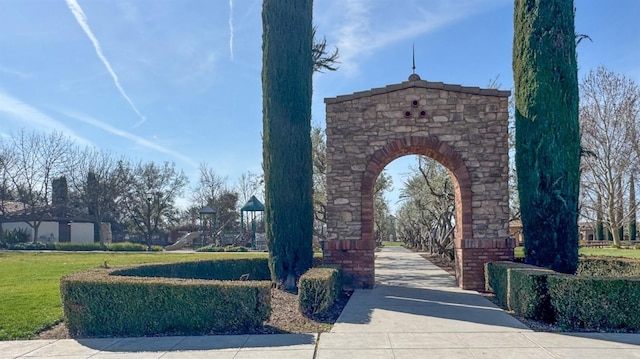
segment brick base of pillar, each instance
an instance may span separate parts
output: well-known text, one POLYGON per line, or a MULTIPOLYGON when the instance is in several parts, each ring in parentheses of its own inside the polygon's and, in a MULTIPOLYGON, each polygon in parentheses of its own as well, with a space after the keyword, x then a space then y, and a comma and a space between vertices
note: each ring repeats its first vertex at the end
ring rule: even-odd
POLYGON ((455 247, 456 261, 456 279, 459 286, 464 289, 481 291, 485 291, 485 264, 492 261, 513 260, 514 254, 515 240, 512 238, 504 239, 470 239, 462 240, 460 245, 455 247))
POLYGON ((362 240, 334 240, 324 242, 323 259, 323 263, 340 265, 344 272, 344 285, 348 288, 358 288, 371 289, 375 284, 375 269, 374 265, 375 253, 375 243, 362 240))

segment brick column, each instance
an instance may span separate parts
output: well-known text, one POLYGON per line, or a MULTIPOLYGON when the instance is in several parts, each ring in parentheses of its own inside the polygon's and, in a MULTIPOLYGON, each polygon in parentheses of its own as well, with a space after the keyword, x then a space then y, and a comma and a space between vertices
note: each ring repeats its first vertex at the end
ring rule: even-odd
POLYGON ((323 264, 336 264, 341 266, 344 271, 344 286, 351 288, 358 288, 371 289, 375 284, 375 270, 374 266, 375 252, 375 244, 373 241, 357 240, 329 240, 324 243, 323 260, 323 264))
POLYGON ((460 241, 460 245, 455 247, 456 257, 456 278, 459 286, 465 289, 481 291, 485 291, 485 276, 484 269, 486 263, 494 261, 509 260, 513 260, 514 254, 515 241, 512 237, 502 239, 467 239, 460 241))

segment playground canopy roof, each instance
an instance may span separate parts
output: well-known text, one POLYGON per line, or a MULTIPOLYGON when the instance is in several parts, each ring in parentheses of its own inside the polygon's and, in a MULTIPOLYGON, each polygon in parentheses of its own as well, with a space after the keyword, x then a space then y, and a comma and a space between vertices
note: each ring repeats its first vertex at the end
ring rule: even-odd
POLYGON ((249 212, 249 211, 253 212, 258 211, 264 211, 265 209, 264 205, 254 196, 253 195, 241 209, 241 211, 245 211, 249 212))
POLYGON ((216 210, 215 210, 211 207, 208 205, 204 207, 199 211, 200 216, 201 215, 206 214, 216 214, 216 210))

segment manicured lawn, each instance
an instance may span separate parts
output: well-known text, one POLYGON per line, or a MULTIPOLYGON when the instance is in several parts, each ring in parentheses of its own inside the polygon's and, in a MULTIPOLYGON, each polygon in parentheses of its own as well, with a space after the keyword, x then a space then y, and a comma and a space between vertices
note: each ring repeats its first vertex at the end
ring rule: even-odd
POLYGON ((21 339, 31 338, 40 331, 62 320, 62 307, 59 290, 59 280, 64 275, 91 268, 102 266, 107 262, 109 266, 132 264, 185 261, 215 258, 266 256, 266 253, 170 253, 74 252, 19 252, 8 251, 0 253, 0 340, 21 339))
POLYGON ((403 242, 401 241, 384 241, 383 240, 382 245, 388 247, 402 246, 403 244, 403 242))
MULTIPOLYGON (((594 248, 584 247, 579 249, 579 254, 582 256, 606 256, 619 257, 640 259, 640 250, 636 249, 628 249, 606 248, 594 248)), ((523 247, 516 247, 514 251, 514 256, 517 258, 524 258, 524 254, 523 247)))
POLYGON ((640 250, 636 249, 632 249, 602 248, 588 248, 580 248, 579 253, 583 256, 609 256, 618 257, 631 258, 640 259, 640 250))

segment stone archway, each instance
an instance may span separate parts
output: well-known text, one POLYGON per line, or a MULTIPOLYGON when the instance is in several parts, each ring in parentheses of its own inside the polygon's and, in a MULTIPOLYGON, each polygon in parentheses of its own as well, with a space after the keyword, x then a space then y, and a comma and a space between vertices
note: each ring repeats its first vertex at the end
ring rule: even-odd
POLYGON ((373 232, 373 190, 376 178, 388 163, 401 156, 413 154, 426 155, 440 162, 451 173, 456 193, 456 231, 455 235, 456 277, 460 286, 466 289, 484 289, 484 265, 487 261, 512 259, 514 243, 508 236, 508 98, 510 92, 423 81, 415 74, 406 82, 325 100, 327 111, 327 227, 328 239, 325 244, 324 257, 326 263, 340 264, 345 270, 348 282, 354 287, 369 288, 375 284, 374 262, 375 242, 373 232))

